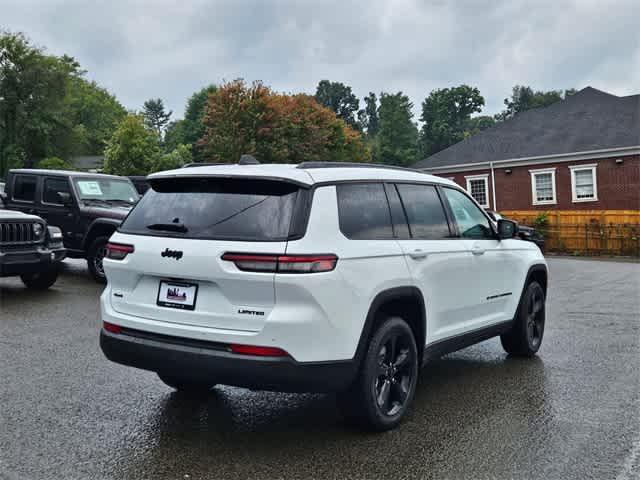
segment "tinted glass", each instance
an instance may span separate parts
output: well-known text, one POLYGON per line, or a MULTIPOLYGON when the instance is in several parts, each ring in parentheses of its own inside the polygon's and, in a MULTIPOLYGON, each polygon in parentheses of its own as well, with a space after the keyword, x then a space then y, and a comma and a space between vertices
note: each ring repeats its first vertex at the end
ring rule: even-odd
POLYGON ((443 188, 444 191, 459 229, 461 236, 468 238, 484 239, 487 238, 495 238, 489 224, 489 220, 477 206, 463 192, 449 188, 443 188))
POLYGON ((138 203, 122 225, 121 230, 127 233, 136 233, 177 236, 191 238, 223 239, 253 241, 269 241, 284 240, 288 237, 290 224, 298 190, 297 186, 283 182, 240 179, 187 178, 156 180, 152 182, 152 187, 138 203))
POLYGON ((412 238, 421 239, 439 239, 446 238, 450 236, 449 228, 442 204, 435 187, 427 185, 420 185, 398 184, 397 187, 407 215, 412 238))
POLYGON ((43 196, 42 201, 46 203, 55 204, 62 204, 62 200, 58 194, 59 193, 66 193, 70 194, 70 190, 69 185, 67 179, 63 178, 48 178, 44 180, 43 192, 43 196))
POLYGON ((395 185, 391 184, 385 184, 385 190, 389 204, 391 214, 393 230, 394 230, 395 238, 400 239, 410 239, 410 233, 406 218, 400 198, 395 185))
POLYGON ((17 175, 15 179, 14 186, 13 198, 16 200, 27 201, 33 202, 35 199, 35 195, 37 180, 36 176, 26 175, 17 175))
POLYGON ((349 184, 337 185, 337 189, 340 231, 349 239, 393 239, 389 207, 382 183, 361 184, 349 184))

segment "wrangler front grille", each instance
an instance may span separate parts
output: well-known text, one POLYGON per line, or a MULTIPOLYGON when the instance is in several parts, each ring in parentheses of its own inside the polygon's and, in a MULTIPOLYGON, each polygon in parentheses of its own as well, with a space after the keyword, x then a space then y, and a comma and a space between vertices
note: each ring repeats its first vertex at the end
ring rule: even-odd
POLYGON ((0 245, 19 245, 24 244, 37 243, 40 239, 35 237, 34 228, 34 222, 9 222, 5 223, 0 223, 0 245))

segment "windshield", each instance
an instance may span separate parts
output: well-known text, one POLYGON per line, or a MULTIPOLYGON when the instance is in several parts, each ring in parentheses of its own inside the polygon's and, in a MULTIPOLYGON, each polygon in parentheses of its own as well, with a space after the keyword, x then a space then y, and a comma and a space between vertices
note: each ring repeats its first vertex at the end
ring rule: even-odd
POLYGON ((96 201, 97 202, 121 202, 131 204, 135 203, 139 199, 139 195, 133 186, 130 181, 110 178, 97 178, 80 178, 74 179, 76 190, 81 201, 86 202, 96 201))
POLYGON ((244 179, 185 178, 156 180, 122 225, 121 229, 124 233, 162 235, 177 235, 188 238, 225 239, 256 241, 282 241, 288 237, 298 187, 285 182, 244 179))

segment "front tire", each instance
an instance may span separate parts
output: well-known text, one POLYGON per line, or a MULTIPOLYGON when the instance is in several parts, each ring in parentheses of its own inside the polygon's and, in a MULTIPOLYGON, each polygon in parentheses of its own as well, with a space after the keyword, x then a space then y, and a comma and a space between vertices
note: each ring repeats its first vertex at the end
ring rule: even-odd
POLYGON ((96 238, 89 247, 87 254, 87 260, 88 268, 95 281, 99 283, 105 284, 107 280, 104 272, 103 261, 106 254, 106 247, 109 237, 103 236, 96 238))
POLYGON ((46 270, 42 272, 21 275, 21 279, 25 286, 30 289, 37 290, 45 290, 51 287, 57 281, 58 273, 57 269, 51 268, 53 269, 46 270))
POLYGON ((501 342, 504 349, 507 353, 513 355, 530 357, 536 354, 541 345, 543 337, 545 324, 545 297, 544 290, 538 282, 532 281, 527 287, 525 291, 515 319, 513 327, 509 332, 501 335, 501 342))
POLYGON ((414 397, 418 373, 418 354, 415 340, 412 330, 401 317, 389 317, 381 324, 372 337, 362 363, 359 375, 350 389, 339 396, 339 400, 346 414, 366 428, 376 431, 385 431, 395 428, 402 420, 414 397))
POLYGON ((212 382, 205 382, 182 378, 175 376, 158 372, 157 375, 166 385, 180 392, 195 394, 205 394, 211 390, 216 384, 212 382))

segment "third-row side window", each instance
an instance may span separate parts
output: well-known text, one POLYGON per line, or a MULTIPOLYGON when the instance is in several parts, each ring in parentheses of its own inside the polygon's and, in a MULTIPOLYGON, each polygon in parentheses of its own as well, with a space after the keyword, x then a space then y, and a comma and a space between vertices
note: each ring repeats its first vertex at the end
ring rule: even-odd
POLYGON ((394 239, 389 208, 383 183, 357 183, 355 184, 343 184, 337 185, 337 193, 340 230, 347 238, 355 240, 376 239, 394 239))

